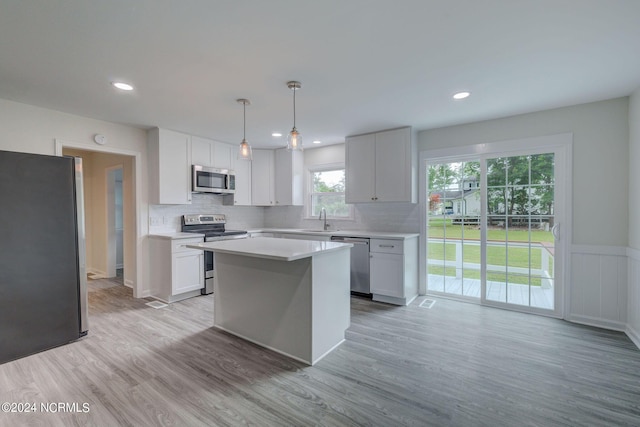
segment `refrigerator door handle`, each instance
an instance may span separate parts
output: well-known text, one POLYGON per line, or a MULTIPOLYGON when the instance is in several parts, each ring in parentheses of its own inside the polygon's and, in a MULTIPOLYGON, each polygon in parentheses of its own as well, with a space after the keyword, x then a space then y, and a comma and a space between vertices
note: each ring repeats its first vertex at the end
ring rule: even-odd
POLYGON ((86 259, 86 242, 85 227, 84 204, 83 177, 83 173, 82 158, 74 157, 75 167, 75 189, 76 201, 77 233, 79 286, 80 318, 80 336, 86 335, 88 330, 88 295, 87 282, 86 259))

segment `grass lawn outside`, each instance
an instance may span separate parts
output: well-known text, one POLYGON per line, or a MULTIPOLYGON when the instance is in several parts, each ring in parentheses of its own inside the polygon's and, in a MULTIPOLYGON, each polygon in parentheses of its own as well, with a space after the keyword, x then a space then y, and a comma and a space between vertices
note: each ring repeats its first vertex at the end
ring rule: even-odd
MULTIPOLYGON (((487 280, 492 281, 540 286, 543 278, 541 275, 517 273, 513 272, 491 271, 491 266, 520 268, 536 270, 541 270, 542 252, 547 250, 539 245, 543 242, 553 242, 553 236, 551 232, 534 229, 530 230, 517 228, 507 229, 488 229, 487 263, 489 268, 487 272, 487 280), (531 243, 531 246, 522 246, 521 243, 531 243), (508 245, 513 242, 520 245, 508 245)), ((452 225, 450 220, 434 219, 429 221, 428 235, 429 239, 448 239, 442 242, 428 242, 427 255, 429 260, 456 261, 456 244, 462 240, 463 263, 480 264, 481 251, 479 227, 474 225, 452 225)), ((442 275, 456 277, 455 267, 451 266, 428 265, 428 274, 442 275)), ((464 268, 462 277, 470 279, 480 279, 480 269, 464 268)), ((553 255, 549 255, 549 273, 553 278, 553 255)))
MULTIPOLYGON (((480 240, 480 230, 478 225, 471 225, 451 224, 451 219, 444 219, 438 218, 429 220, 427 233, 429 238, 438 238, 459 239, 472 240, 480 240)), ((540 230, 533 228, 530 230, 518 227, 506 228, 493 227, 488 229, 487 234, 487 240, 492 241, 506 242, 508 237, 508 241, 513 242, 544 242, 553 243, 554 239, 551 231, 540 230)))

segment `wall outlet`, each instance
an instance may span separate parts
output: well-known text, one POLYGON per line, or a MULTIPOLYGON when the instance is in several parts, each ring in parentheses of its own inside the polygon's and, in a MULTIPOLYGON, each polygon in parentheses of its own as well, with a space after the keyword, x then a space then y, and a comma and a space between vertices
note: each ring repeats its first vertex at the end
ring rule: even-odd
POLYGON ((163 225, 163 217, 157 217, 154 216, 150 217, 150 225, 153 226, 159 226, 163 225))

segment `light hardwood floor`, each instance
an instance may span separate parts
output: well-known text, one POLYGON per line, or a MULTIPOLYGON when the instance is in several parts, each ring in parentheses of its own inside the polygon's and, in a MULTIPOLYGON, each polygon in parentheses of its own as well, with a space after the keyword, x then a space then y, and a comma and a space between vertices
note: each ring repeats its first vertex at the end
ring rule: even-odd
POLYGON ((312 368, 211 328, 213 296, 194 298, 156 310, 133 298, 130 290, 104 279, 94 282, 90 294, 90 335, 79 341, 0 366, 0 402, 40 403, 89 403, 89 413, 0 413, 0 426, 42 425, 51 426, 92 425, 261 426, 362 425, 385 426, 640 426, 640 352, 624 334, 571 324, 563 321, 441 299, 430 309, 418 307, 422 297, 407 307, 396 307, 352 297, 352 325, 347 333, 347 341, 312 368))

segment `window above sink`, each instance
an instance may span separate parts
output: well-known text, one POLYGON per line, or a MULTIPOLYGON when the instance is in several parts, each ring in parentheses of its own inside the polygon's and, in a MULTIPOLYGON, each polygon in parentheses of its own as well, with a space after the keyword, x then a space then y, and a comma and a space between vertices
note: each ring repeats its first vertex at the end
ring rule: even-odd
MULTIPOLYGON (((327 218, 332 219, 354 219, 353 206, 345 203, 345 170, 344 165, 332 165, 325 165, 309 169, 309 185, 308 196, 305 201, 306 209, 308 218, 318 218, 323 208, 326 210, 327 218)), ((326 232, 323 229, 313 230, 309 229, 303 231, 326 232)))

